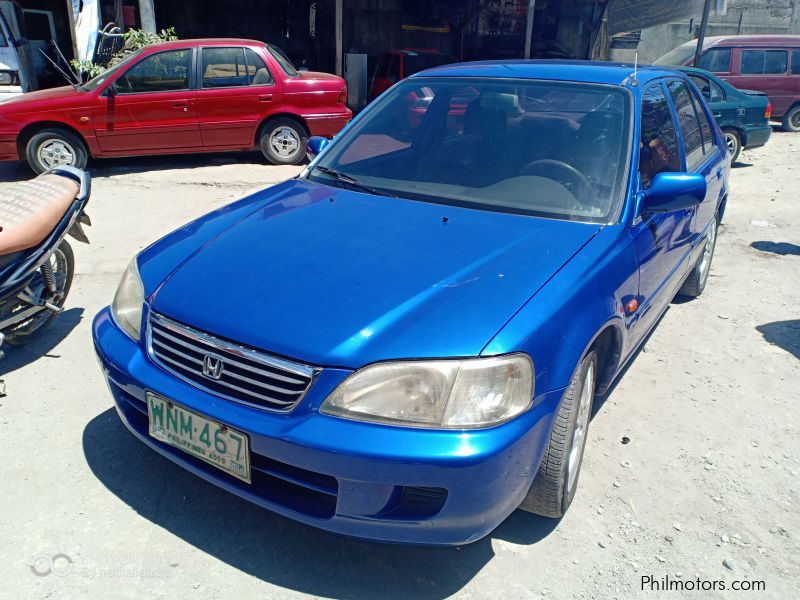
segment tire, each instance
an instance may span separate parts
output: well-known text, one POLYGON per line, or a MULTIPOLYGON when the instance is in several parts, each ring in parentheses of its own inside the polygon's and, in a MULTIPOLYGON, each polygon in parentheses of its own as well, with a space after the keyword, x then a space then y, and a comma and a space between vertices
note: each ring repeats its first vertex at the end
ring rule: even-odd
MULTIPOLYGON (((5 332, 4 344, 14 347, 25 345, 43 333, 52 323, 57 314, 46 309, 28 320, 10 330, 5 332)), ((58 269, 58 274, 63 274, 62 284, 58 286, 62 289, 58 296, 52 303, 59 307, 63 307, 70 290, 74 275, 75 265, 74 254, 71 247, 67 241, 63 240, 49 260, 54 258, 62 263, 61 268, 58 269)), ((41 269, 34 277, 32 284, 36 283, 41 281, 41 269)))
POLYGON ((590 351, 581 361, 573 376, 560 404, 543 458, 530 490, 520 508, 528 512, 552 518, 560 518, 566 511, 574 498, 583 456, 596 386, 597 365, 598 361, 596 352, 590 351))
POLYGON ((800 104, 797 104, 790 109, 783 117, 782 124, 784 131, 791 132, 796 132, 800 131, 800 104))
POLYGON ((29 166, 38 174, 42 173, 55 166, 64 165, 74 166, 83 170, 86 166, 88 158, 88 153, 85 143, 75 134, 67 130, 56 128, 43 130, 33 135, 27 143, 25 150, 26 160, 29 166))
POLYGON ((715 216, 710 225, 704 243, 704 249, 686 280, 684 282, 677 295, 689 298, 695 298, 701 295, 705 288, 707 283, 713 258, 716 243, 719 220, 718 216, 715 216))
POLYGON ((737 160, 742 149, 741 136, 735 129, 724 129, 723 131, 726 144, 728 148, 728 151, 731 156, 731 164, 734 164, 737 160))
POLYGON ((263 127, 259 139, 259 146, 266 159, 273 164, 280 165, 295 165, 301 163, 306 158, 306 145, 308 138, 308 133, 303 125, 291 118, 278 118, 268 122, 263 127))

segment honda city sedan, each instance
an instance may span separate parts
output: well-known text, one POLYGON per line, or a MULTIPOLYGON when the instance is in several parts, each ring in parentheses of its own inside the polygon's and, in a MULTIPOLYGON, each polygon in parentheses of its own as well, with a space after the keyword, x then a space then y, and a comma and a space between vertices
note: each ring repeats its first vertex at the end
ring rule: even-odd
POLYGON ((0 160, 24 160, 38 173, 62 165, 84 168, 90 156, 98 158, 227 151, 260 150, 272 164, 297 164, 305 159, 305 146, 309 135, 332 137, 353 117, 346 105, 347 89, 343 79, 327 73, 299 72, 277 47, 252 40, 232 39, 203 39, 166 42, 147 46, 81 86, 68 86, 28 93, 0 103, 0 160))
MULTIPOLYGON (((93 340, 119 416, 131 433, 158 453, 213 484, 285 516, 340 534, 382 541, 442 545, 463 545, 487 535, 517 508, 558 519, 575 497, 594 398, 607 392, 677 294, 698 297, 706 285, 728 193, 730 162, 724 138, 702 97, 686 76, 672 70, 586 63, 521 61, 450 65, 424 71, 396 84, 331 142, 312 137, 308 149, 315 157, 299 176, 199 218, 148 247, 129 263, 112 303, 93 320, 93 340), (409 95, 427 98, 423 106, 407 102, 409 95)), ((184 491, 202 502, 200 487, 184 491)))

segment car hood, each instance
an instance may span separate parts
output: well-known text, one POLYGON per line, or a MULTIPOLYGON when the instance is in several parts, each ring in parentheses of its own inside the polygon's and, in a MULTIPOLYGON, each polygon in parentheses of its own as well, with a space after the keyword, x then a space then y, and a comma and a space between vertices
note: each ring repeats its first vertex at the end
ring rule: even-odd
POLYGON ((12 99, 2 103, 2 111, 7 113, 30 112, 34 112, 42 107, 53 108, 53 102, 63 101, 67 104, 71 105, 75 103, 80 103, 89 97, 88 93, 77 90, 71 86, 63 86, 55 88, 34 91, 18 95, 12 99))
POLYGON ((172 272, 151 299, 151 309, 193 327, 236 342, 315 365, 353 368, 385 359, 477 355, 513 314, 599 230, 599 225, 553 220, 369 195, 297 180, 265 190, 263 204, 202 246, 172 272))

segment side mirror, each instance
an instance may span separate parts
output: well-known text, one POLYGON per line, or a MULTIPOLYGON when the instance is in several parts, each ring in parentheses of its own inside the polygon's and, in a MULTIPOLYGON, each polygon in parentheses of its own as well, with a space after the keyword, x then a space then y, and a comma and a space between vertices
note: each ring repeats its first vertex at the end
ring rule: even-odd
POLYGON ((308 139, 306 153, 309 160, 312 160, 330 144, 330 140, 321 136, 313 136, 308 139))
POLYGON ((109 86, 108 85, 102 94, 108 97, 111 98, 117 95, 116 83, 112 82, 109 86))
POLYGON ((699 174, 689 173, 666 172, 657 174, 654 178, 649 188, 644 191, 644 212, 655 213, 668 212, 691 208, 698 205, 705 199, 707 188, 705 177, 699 174))

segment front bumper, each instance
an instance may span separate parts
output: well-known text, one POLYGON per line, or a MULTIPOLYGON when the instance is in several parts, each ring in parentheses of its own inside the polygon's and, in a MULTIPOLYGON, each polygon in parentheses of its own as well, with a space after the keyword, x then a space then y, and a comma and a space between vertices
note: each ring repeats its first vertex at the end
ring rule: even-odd
POLYGON ((147 357, 143 345, 132 342, 115 324, 107 308, 94 319, 93 336, 100 363, 124 425, 139 439, 163 455, 197 475, 252 502, 299 521, 340 534, 380 541, 437 545, 462 545, 487 535, 521 504, 538 468, 562 390, 546 394, 525 414, 497 427, 475 431, 438 431, 386 426, 336 418, 320 414, 317 407, 350 371, 324 368, 303 401, 291 414, 277 414, 225 400, 204 392, 162 370, 147 357), (148 390, 248 434, 251 446, 252 484, 245 483, 181 451, 149 437, 145 399, 148 390))

